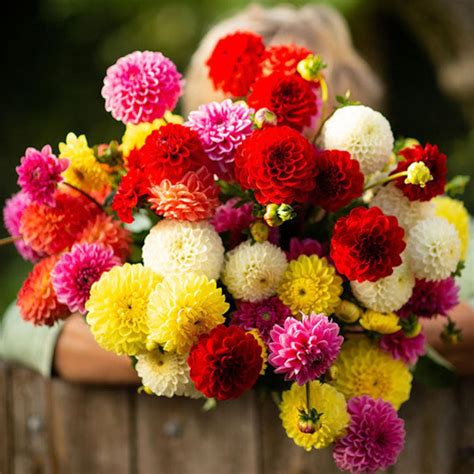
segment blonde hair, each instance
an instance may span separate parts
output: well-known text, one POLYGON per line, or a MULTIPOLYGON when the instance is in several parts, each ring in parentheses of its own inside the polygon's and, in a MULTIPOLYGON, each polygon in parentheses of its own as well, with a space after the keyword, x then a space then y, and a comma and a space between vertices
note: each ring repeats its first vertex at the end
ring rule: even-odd
POLYGON ((237 30, 254 32, 262 36, 266 45, 292 43, 306 47, 312 51, 319 53, 328 65, 325 74, 329 89, 330 102, 334 105, 336 95, 342 95, 350 88, 351 98, 378 109, 383 95, 382 84, 370 67, 354 49, 346 22, 336 10, 326 5, 308 5, 301 8, 286 5, 268 8, 253 4, 240 13, 217 24, 206 34, 192 58, 187 74, 183 105, 185 114, 196 109, 200 104, 223 99, 222 93, 215 91, 208 77, 208 69, 205 63, 220 38, 237 30))

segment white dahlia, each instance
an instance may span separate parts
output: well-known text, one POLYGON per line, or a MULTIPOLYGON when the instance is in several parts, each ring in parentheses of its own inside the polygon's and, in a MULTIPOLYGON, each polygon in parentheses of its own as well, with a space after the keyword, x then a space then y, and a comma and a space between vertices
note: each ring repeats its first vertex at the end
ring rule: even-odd
POLYGON ((142 257, 145 266, 150 268, 163 277, 191 272, 204 275, 211 279, 218 279, 221 271, 224 259, 224 249, 220 236, 207 221, 194 222, 180 221, 164 219, 154 226, 144 241, 142 257))
POLYGON ((136 370, 144 386, 149 389, 158 396, 165 396, 170 398, 174 396, 187 396, 193 398, 198 398, 202 396, 195 387, 189 376, 189 367, 187 363, 187 355, 181 356, 173 352, 163 352, 159 349, 154 351, 141 354, 137 356, 136 370))
POLYGON ((356 105, 339 108, 326 122, 321 132, 321 144, 323 148, 330 149, 347 150, 353 158, 359 161, 362 172, 366 175, 382 170, 389 162, 394 143, 394 139, 389 122, 382 114, 366 106, 356 105))
POLYGON ((231 251, 227 253, 222 276, 222 280, 234 298, 253 302, 262 300, 274 295, 282 279, 284 273, 287 267, 287 261, 284 252, 278 247, 272 244, 267 241, 262 243, 253 243, 250 241, 245 241, 231 251))
MULTIPOLYGON (((366 281, 362 282, 352 281, 351 286, 352 292, 359 302, 363 304, 366 308, 379 312, 387 313, 397 311, 408 301, 412 294, 415 283, 415 278, 407 263, 405 261, 395 269, 391 275, 373 282, 366 281)), ((406 261, 406 255, 404 255, 406 261)))
POLYGON ((382 187, 371 201, 369 205, 371 207, 377 206, 387 215, 395 216, 398 220, 399 224, 407 231, 414 226, 421 220, 434 216, 435 210, 434 203, 430 201, 426 202, 418 201, 410 201, 394 183, 390 183, 386 186, 382 187))
POLYGON ((417 278, 434 281, 448 278, 456 269, 461 256, 461 243, 455 226, 442 217, 432 217, 419 222, 410 230, 408 239, 407 250, 410 261, 410 265, 417 278))

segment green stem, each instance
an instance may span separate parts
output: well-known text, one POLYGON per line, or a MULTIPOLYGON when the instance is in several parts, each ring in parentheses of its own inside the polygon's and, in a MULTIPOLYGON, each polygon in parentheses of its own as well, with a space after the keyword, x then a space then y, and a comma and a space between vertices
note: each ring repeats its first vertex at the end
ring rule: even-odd
POLYGON ((364 192, 371 189, 385 184, 401 177, 407 176, 407 171, 403 171, 389 176, 368 186, 364 188, 364 192))
POLYGON ((92 202, 103 211, 103 207, 102 206, 98 201, 88 194, 79 188, 67 182, 65 182, 61 183, 75 190, 81 194, 85 197, 92 202))
POLYGON ((9 236, 11 237, 1 238, 0 241, 0 246, 2 246, 14 243, 16 241, 21 239, 23 237, 19 236, 9 236))
POLYGON ((310 382, 307 382, 306 385, 306 402, 307 406, 308 414, 311 413, 311 409, 310 394, 310 382))

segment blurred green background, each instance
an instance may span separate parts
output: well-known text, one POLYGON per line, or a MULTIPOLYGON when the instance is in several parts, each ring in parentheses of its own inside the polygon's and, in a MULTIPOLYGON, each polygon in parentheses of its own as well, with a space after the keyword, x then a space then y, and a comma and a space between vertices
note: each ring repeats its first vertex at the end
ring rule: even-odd
MULTIPOLYGON (((159 50, 174 60, 183 72, 204 33, 214 23, 236 12, 250 2, 244 0, 35 0, 9 3, 12 10, 5 16, 1 31, 3 73, 0 77, 2 96, 0 203, 17 190, 15 168, 26 146, 40 147, 48 142, 54 149, 69 131, 86 134, 90 143, 104 142, 121 136, 123 128, 104 110, 100 90, 106 67, 123 55, 137 49, 159 50)), ((469 37, 460 42, 450 36, 461 36, 462 24, 466 19, 461 10, 455 12, 454 25, 444 30, 439 26, 447 24, 443 4, 453 5, 441 0, 428 1, 414 0, 409 10, 405 1, 349 0, 325 1, 337 8, 348 20, 355 44, 384 81, 388 92, 384 113, 391 122, 395 135, 411 136, 437 144, 449 156, 450 174, 472 174, 474 151, 473 114, 471 103, 461 94, 451 94, 441 87, 437 78, 444 64, 450 64, 464 47, 471 47, 469 37), (423 22, 423 31, 417 26, 424 11, 430 11, 429 21, 423 22), (433 39, 441 40, 442 52, 433 39), (440 6, 438 15, 433 4, 440 6), (437 51, 442 55, 436 60, 437 51)), ((14 297, 30 267, 17 256, 13 246, 0 248, 0 313, 14 297)), ((474 195, 472 185, 464 197, 470 210, 474 211, 474 195)), ((280 2, 262 1, 263 5, 274 5, 280 2)), ((293 1, 288 3, 302 5, 309 2, 293 1)), ((7 235, 2 226, 0 237, 7 235)))

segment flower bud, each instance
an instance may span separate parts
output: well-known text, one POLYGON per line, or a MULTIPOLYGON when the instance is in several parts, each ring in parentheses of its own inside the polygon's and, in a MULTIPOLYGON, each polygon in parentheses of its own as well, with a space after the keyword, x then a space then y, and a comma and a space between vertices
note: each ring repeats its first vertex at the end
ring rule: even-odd
POLYGON ((422 329, 417 317, 415 315, 411 315, 407 318, 400 318, 399 321, 406 336, 406 337, 411 338, 416 337, 420 333, 422 329))
POLYGON ((363 312, 361 308, 355 304, 351 302, 346 300, 342 300, 338 307, 336 308, 335 312, 335 316, 342 321, 346 323, 354 323, 362 316, 363 312))
POLYGON ((453 321, 449 319, 447 324, 445 325, 441 334, 441 339, 445 342, 449 344, 454 345, 458 343, 462 340, 462 331, 456 325, 453 321))
POLYGON ((266 210, 264 215, 264 219, 268 226, 272 227, 276 227, 282 224, 283 222, 281 218, 279 217, 278 212, 278 208, 279 208, 278 204, 269 204, 266 206, 266 210))
POLYGON ((310 54, 304 59, 299 62, 297 66, 297 70, 300 75, 304 80, 309 81, 315 81, 319 80, 320 76, 320 71, 327 66, 324 63, 319 55, 314 55, 310 54))
POLYGON ((307 434, 312 434, 321 428, 321 423, 320 419, 323 413, 319 413, 315 408, 312 408, 308 411, 304 409, 300 409, 299 412, 298 428, 300 432, 307 434))
POLYGON ((296 217, 296 213, 291 205, 285 204, 281 204, 278 208, 277 213, 279 218, 284 222, 294 219, 296 217))
POLYGON ((260 243, 264 242, 268 240, 269 232, 269 228, 264 222, 260 221, 255 221, 250 227, 250 232, 252 237, 256 242, 260 243))
POLYGON ((409 184, 418 185, 422 188, 424 188, 427 182, 433 180, 430 170, 422 161, 412 163, 407 170, 407 176, 405 180, 405 184, 409 184))
POLYGON ((254 122, 257 128, 261 128, 265 125, 277 125, 277 118, 276 114, 267 108, 261 108, 257 110, 254 116, 254 122))

